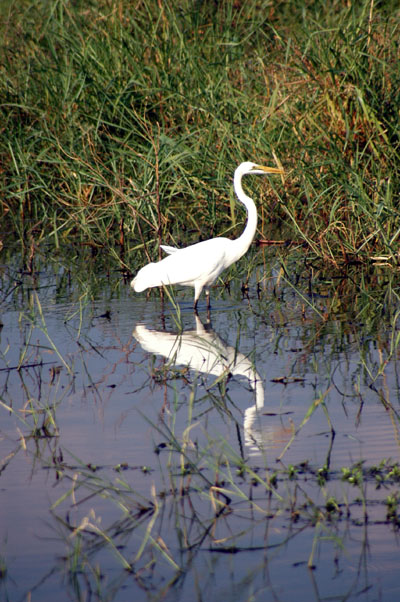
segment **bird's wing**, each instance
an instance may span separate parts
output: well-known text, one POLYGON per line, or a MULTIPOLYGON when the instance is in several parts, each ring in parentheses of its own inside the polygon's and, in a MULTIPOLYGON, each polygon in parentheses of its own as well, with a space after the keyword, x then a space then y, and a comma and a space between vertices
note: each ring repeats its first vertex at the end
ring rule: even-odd
POLYGON ((203 241, 182 249, 175 249, 171 246, 166 249, 173 249, 169 255, 160 261, 146 265, 139 271, 134 280, 134 291, 140 292, 150 287, 172 284, 179 284, 192 286, 199 285, 203 286, 212 284, 224 268, 231 264, 227 255, 227 249, 233 242, 223 238, 216 238, 207 241, 203 241))
POLYGON ((201 242, 182 249, 177 249, 167 257, 155 265, 153 273, 158 275, 163 284, 181 284, 194 286, 196 282, 206 285, 212 283, 226 266, 226 247, 232 242, 226 239, 218 238, 201 242))
POLYGON ((174 253, 179 250, 178 248, 166 245, 160 245, 160 248, 169 255, 174 253))

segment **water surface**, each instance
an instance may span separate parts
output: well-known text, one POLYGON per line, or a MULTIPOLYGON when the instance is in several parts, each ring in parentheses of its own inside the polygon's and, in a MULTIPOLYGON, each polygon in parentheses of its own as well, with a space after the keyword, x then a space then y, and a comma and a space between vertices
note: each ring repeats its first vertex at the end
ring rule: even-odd
POLYGON ((250 282, 248 296, 243 296, 238 281, 229 290, 215 289, 210 317, 202 304, 198 317, 191 312, 191 291, 176 291, 177 307, 155 295, 136 295, 116 276, 98 275, 100 286, 84 290, 70 283, 62 270, 22 276, 20 285, 13 290, 10 271, 3 271, 0 392, 1 527, 2 591, 6 599, 59 599, 142 600, 231 599, 294 600, 300 599, 392 600, 400 595, 398 521, 397 517, 398 478, 391 468, 399 461, 399 400, 396 307, 387 319, 353 313, 332 312, 336 291, 319 286, 312 289, 303 280, 284 281, 274 263, 259 287, 261 266, 250 282), (394 513, 388 517, 388 496, 393 500, 394 513), (343 481, 343 468, 353 476, 343 481))

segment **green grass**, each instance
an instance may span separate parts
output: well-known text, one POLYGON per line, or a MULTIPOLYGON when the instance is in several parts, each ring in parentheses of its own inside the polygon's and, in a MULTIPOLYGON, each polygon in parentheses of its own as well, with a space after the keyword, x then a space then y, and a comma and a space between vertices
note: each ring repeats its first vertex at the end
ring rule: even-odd
POLYGON ((311 257, 336 266, 381 257, 392 267, 398 260, 399 215, 397 201, 400 186, 399 149, 400 66, 398 53, 400 14, 397 2, 296 1, 282 2, 158 2, 150 0, 135 3, 85 2, 12 0, 2 3, 0 31, 0 200, 1 236, 6 245, 16 238, 24 251, 27 268, 32 267, 32 257, 44 243, 60 248, 73 245, 104 247, 120 266, 135 269, 147 258, 158 258, 158 242, 181 244, 221 234, 236 235, 243 226, 244 215, 234 207, 231 179, 235 166, 244 159, 281 164, 286 170, 285 180, 249 184, 261 215, 258 238, 278 237, 304 244, 311 257))
MULTIPOLYGON (((251 458, 235 434, 243 441, 243 414, 235 403, 233 368, 216 378, 205 379, 201 374, 158 357, 143 355, 117 325, 118 304, 114 306, 109 336, 97 320, 108 306, 91 302, 100 299, 100 279, 89 261, 56 266, 38 251, 36 276, 25 275, 25 285, 13 292, 12 306, 18 313, 17 337, 3 333, 0 404, 4 426, 0 472, 4 478, 17 478, 19 462, 32 464, 32 480, 47 475, 48 503, 32 520, 42 537, 46 537, 41 520, 51 527, 49 542, 57 543, 60 551, 44 572, 61 581, 72 599, 81 600, 85 592, 99 591, 98 599, 112 599, 125 588, 145 584, 161 599, 165 588, 178 589, 179 582, 191 580, 205 559, 228 554, 231 562, 249 563, 248 576, 263 577, 266 560, 272 565, 279 552, 285 556, 289 572, 299 561, 323 574, 327 545, 334 552, 327 555, 336 575, 337 565, 346 566, 351 555, 354 567, 360 563, 376 528, 380 542, 397 537, 400 525, 399 496, 400 468, 398 458, 355 462, 345 459, 346 465, 330 462, 335 429, 335 446, 347 446, 339 420, 334 418, 334 405, 359 407, 356 420, 362 420, 368 404, 382 404, 380 417, 391 416, 395 437, 398 430, 397 382, 392 380, 398 354, 398 311, 390 309, 391 279, 375 279, 366 285, 364 295, 355 293, 353 265, 342 282, 314 272, 315 281, 308 305, 305 301, 309 284, 303 273, 296 284, 297 296, 285 276, 275 283, 276 297, 268 293, 260 299, 252 297, 249 308, 219 323, 228 331, 236 321, 236 335, 231 337, 236 362, 241 352, 261 364, 277 353, 285 357, 282 387, 316 377, 303 411, 296 408, 297 401, 281 408, 296 410, 289 422, 293 437, 308 439, 307 426, 323 411, 323 438, 317 463, 307 459, 305 452, 289 459, 292 437, 277 462, 275 449, 251 458), (121 386, 118 424, 133 410, 139 386, 160 401, 160 411, 146 421, 146 440, 150 442, 145 465, 136 463, 133 440, 129 435, 112 461, 103 456, 94 432, 82 457, 77 449, 74 415, 67 417, 75 404, 82 425, 93 412, 100 412, 95 423, 107 424, 103 414, 119 399, 109 397, 110 388, 121 386), (252 332, 268 320, 269 340, 253 349, 252 332), (348 369, 348 387, 337 389, 336 373, 348 369), (229 426, 232 440, 213 426, 218 418, 229 426), (19 349, 18 362, 11 361, 11 344, 19 349), (338 293, 323 296, 325 287, 338 293)), ((0 586, 13 588, 15 563, 4 541, 0 559, 0 586)), ((266 413, 269 409, 271 377, 282 373, 266 372, 266 413)), ((105 295, 119 295, 110 278, 105 295)), ((166 324, 179 332, 178 314, 166 324)), ((39 573, 35 587, 40 591, 46 581, 39 573)), ((292 273, 290 266, 298 260, 289 257, 286 272, 292 273)), ((244 398, 252 395, 247 384, 243 384, 244 398)), ((15 282, 0 272, 0 280, 15 282)), ((5 327, 10 315, 6 304, 5 327)), ((227 356, 217 345, 214 351, 227 356)), ((147 416, 146 404, 140 410, 147 416)), ((292 388, 293 399, 299 389, 292 388)))

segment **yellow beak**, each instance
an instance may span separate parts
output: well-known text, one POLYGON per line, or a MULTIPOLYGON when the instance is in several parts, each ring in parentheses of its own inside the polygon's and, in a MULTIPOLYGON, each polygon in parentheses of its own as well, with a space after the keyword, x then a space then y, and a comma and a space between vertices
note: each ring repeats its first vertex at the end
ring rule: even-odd
POLYGON ((284 172, 283 168, 269 167, 258 165, 254 168, 264 171, 265 173, 272 174, 283 174, 284 172))

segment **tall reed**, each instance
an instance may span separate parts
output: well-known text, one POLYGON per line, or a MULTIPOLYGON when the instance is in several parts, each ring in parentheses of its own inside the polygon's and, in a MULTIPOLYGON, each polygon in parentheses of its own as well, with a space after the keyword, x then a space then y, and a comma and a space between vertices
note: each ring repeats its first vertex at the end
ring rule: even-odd
POLYGON ((258 238, 270 238, 277 228, 285 240, 303 242, 311 255, 333 265, 383 258, 392 266, 398 261, 399 127, 400 75, 398 49, 400 13, 395 0, 384 3, 332 1, 270 3, 262 1, 209 3, 184 0, 178 3, 149 1, 111 4, 105 0, 91 4, 58 0, 52 4, 10 0, 1 6, 0 41, 0 162, 0 211, 3 239, 19 241, 28 259, 45 240, 60 248, 73 244, 109 248, 123 266, 158 257, 160 241, 177 244, 225 233, 235 235, 245 219, 232 202, 231 177, 235 166, 244 159, 282 164, 286 171, 285 182, 251 183, 261 218, 258 238))

